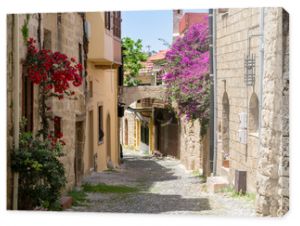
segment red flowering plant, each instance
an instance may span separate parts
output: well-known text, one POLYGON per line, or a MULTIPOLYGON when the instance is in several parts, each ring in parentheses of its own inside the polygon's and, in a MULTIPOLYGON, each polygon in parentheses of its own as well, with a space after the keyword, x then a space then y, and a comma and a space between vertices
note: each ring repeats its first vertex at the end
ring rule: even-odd
POLYGON ((43 49, 37 49, 35 43, 37 42, 32 38, 30 38, 27 43, 27 54, 25 64, 28 78, 36 85, 39 85, 39 112, 42 124, 42 128, 38 134, 42 135, 44 140, 48 137, 53 145, 60 141, 61 145, 65 143, 61 139, 63 135, 60 131, 59 134, 54 134, 54 131, 49 131, 49 120, 54 120, 54 127, 56 122, 47 112, 52 109, 46 105, 47 101, 50 97, 55 97, 62 100, 66 94, 68 96, 76 94, 71 88, 71 84, 76 87, 82 85, 82 76, 81 78, 82 65, 73 58, 69 59, 66 55, 59 52, 52 52, 51 50, 43 49))
POLYGON ((162 79, 167 88, 167 94, 168 98, 173 105, 176 104, 176 111, 179 116, 185 115, 187 120, 200 119, 201 124, 203 127, 207 126, 209 117, 210 82, 209 77, 209 62, 208 29, 208 23, 202 23, 200 24, 196 24, 190 27, 184 35, 183 37, 179 37, 173 44, 170 49, 166 54, 166 65, 164 69, 167 73, 162 76, 162 79))

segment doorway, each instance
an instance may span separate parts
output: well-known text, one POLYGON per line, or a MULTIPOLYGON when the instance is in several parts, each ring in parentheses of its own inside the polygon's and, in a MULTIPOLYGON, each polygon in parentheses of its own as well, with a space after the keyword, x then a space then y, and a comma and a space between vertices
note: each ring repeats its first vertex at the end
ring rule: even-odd
POLYGON ((106 150, 107 156, 107 163, 111 162, 111 129, 110 114, 107 115, 106 124, 106 149, 107 151, 106 150))
POLYGON ((127 147, 128 143, 128 121, 129 120, 125 119, 125 144, 127 147))
POLYGON ((84 132, 83 121, 77 121, 75 125, 75 157, 74 161, 75 175, 75 185, 78 186, 80 185, 81 179, 83 175, 83 157, 84 139, 84 132))
POLYGON ((93 111, 91 111, 93 110, 89 111, 89 128, 88 126, 89 135, 88 140, 89 138, 89 169, 97 170, 95 169, 94 156, 94 129, 93 111))

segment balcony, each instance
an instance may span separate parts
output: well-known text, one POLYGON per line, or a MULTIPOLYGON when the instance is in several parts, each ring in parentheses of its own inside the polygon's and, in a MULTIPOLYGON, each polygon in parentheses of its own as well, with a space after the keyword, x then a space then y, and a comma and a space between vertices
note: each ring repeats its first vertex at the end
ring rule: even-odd
POLYGON ((110 25, 114 23, 109 23, 109 28, 105 22, 107 15, 103 12, 87 12, 86 16, 88 24, 89 43, 88 60, 92 63, 97 67, 103 68, 116 67, 121 65, 121 38, 114 36, 114 33, 110 26, 110 25))

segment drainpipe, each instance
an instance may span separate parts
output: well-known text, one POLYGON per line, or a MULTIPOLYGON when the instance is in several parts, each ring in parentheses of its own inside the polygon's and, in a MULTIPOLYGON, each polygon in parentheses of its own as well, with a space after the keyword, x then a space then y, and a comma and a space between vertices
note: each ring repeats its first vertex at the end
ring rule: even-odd
POLYGON ((213 173, 216 177, 217 169, 217 138, 216 134, 217 130, 217 70, 216 51, 216 9, 214 9, 213 12, 213 37, 212 35, 213 41, 213 74, 214 88, 213 92, 214 92, 214 120, 213 130, 214 136, 213 140, 214 144, 213 169, 213 173))
MULTIPOLYGON (((20 82, 19 75, 20 73, 19 64, 19 17, 17 14, 13 15, 14 19, 14 25, 13 23, 14 28, 13 31, 14 35, 13 40, 13 138, 14 148, 16 151, 19 147, 19 134, 20 110, 19 99, 20 88, 19 86, 20 82)), ((13 210, 17 210, 18 208, 18 186, 19 174, 14 172, 13 177, 13 207, 12 205, 13 210)))
POLYGON ((264 8, 261 8, 260 11, 260 52, 259 58, 260 62, 260 73, 259 92, 259 143, 258 152, 260 153, 261 144, 261 140, 262 116, 262 110, 263 92, 263 86, 264 68, 264 8))
MULTIPOLYGON (((214 130, 212 129, 214 126, 214 92, 211 92, 210 97, 210 110, 209 129, 210 127, 209 135, 210 139, 209 146, 209 168, 210 172, 213 172, 214 156, 214 135, 215 137, 214 130)), ((211 80, 210 90, 213 91, 214 89, 213 67, 213 9, 209 9, 209 54, 210 82, 211 80)))

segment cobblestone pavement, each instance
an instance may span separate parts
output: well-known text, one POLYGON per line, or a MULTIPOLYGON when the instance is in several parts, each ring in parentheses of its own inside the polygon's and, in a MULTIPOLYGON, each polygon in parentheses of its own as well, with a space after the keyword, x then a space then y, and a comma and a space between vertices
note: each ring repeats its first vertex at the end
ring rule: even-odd
POLYGON ((99 173, 94 173, 90 176, 84 179, 83 183, 87 183, 94 184, 103 183, 111 185, 123 185, 140 188, 140 192, 116 194, 118 193, 88 193, 88 202, 86 205, 73 207, 68 211, 101 212, 134 213, 149 213, 172 214, 187 214, 227 216, 255 216, 254 202, 246 199, 230 197, 224 194, 209 194, 201 189, 204 185, 199 176, 195 176, 192 172, 186 171, 179 161, 169 157, 159 158, 139 154, 139 153, 128 152, 124 154, 124 162, 118 170, 114 171, 107 171, 99 173))

